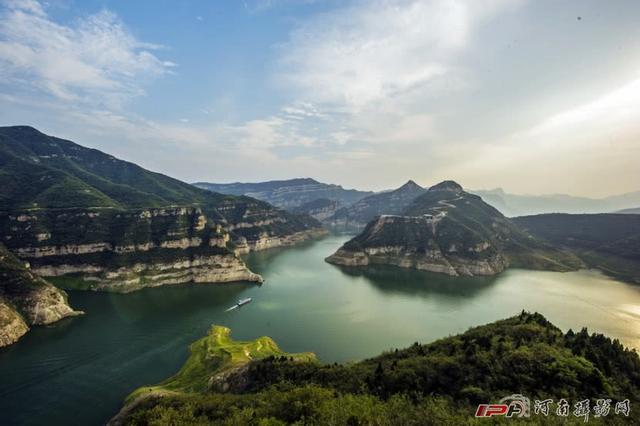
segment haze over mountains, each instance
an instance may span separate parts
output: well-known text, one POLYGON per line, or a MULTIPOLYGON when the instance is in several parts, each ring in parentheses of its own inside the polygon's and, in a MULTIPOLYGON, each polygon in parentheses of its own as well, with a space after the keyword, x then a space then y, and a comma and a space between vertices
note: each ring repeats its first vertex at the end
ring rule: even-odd
POLYGON ((506 193, 502 188, 488 190, 470 190, 470 192, 479 195, 488 203, 499 209, 504 214, 511 217, 516 216, 549 213, 608 213, 626 209, 640 208, 640 191, 611 196, 599 199, 579 197, 563 194, 537 195, 522 195, 506 193))
POLYGON ((636 208, 623 209, 616 212, 618 213, 625 214, 640 214, 640 207, 636 208))
MULTIPOLYGON (((319 220, 343 222, 351 217, 353 223, 361 227, 376 214, 374 205, 387 199, 383 194, 395 191, 405 192, 404 198, 408 199, 412 196, 420 193, 420 186, 411 180, 399 188, 374 193, 355 189, 347 191, 338 185, 322 183, 310 178, 296 178, 296 179, 251 183, 242 183, 220 184, 201 182, 193 184, 199 187, 221 193, 237 195, 247 195, 296 212, 312 212, 319 209, 320 213, 319 220), (338 215, 334 218, 327 214, 330 208, 338 215), (360 202, 367 197, 367 202, 360 202), (330 201, 337 202, 332 205, 330 201)), ((507 217, 548 213, 608 213, 623 210, 624 213, 638 213, 640 208, 640 191, 611 196, 599 199, 573 196, 565 194, 535 195, 524 195, 507 193, 501 188, 487 190, 468 190, 468 192, 482 197, 484 201, 496 208, 507 217)))
POLYGON ((368 191, 361 191, 353 189, 345 189, 339 185, 322 183, 310 178, 295 178, 297 179, 271 181, 254 183, 239 183, 219 184, 203 182, 197 182, 192 185, 208 190, 225 194, 240 195, 247 195, 262 200, 279 207, 288 208, 294 208, 319 199, 328 199, 338 201, 341 206, 351 204, 364 197, 374 192, 368 191))

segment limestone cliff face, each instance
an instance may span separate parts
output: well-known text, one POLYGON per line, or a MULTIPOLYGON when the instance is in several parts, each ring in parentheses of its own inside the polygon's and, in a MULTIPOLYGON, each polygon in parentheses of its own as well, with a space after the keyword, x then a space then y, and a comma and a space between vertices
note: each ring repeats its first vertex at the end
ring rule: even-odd
POLYGON ((179 207, 125 211, 110 209, 52 209, 8 214, 0 218, 0 231, 4 240, 13 252, 30 263, 33 272, 44 277, 61 277, 60 282, 65 284, 65 277, 71 277, 74 288, 128 292, 146 287, 192 282, 203 283, 238 281, 262 282, 262 278, 248 269, 238 255, 251 251, 290 245, 324 234, 324 230, 313 226, 289 229, 291 225, 285 216, 265 208, 262 203, 249 201, 241 210, 234 204, 221 209, 227 219, 210 220, 203 209, 195 207, 179 207))
POLYGON ((324 199, 317 199, 299 206, 291 210, 293 213, 306 214, 321 222, 326 221, 335 215, 335 213, 343 206, 338 200, 324 199))
POLYGON ((217 283, 239 281, 247 281, 261 283, 263 280, 261 276, 250 271, 241 259, 232 254, 221 255, 176 257, 173 261, 164 263, 155 261, 133 263, 129 266, 123 266, 116 269, 105 267, 98 267, 91 265, 70 265, 44 266, 35 270, 41 275, 51 277, 63 277, 69 274, 77 274, 75 281, 76 288, 121 292, 126 293, 148 287, 155 287, 163 285, 190 283, 217 283))
POLYGON ((242 239, 236 242, 236 254, 245 254, 251 251, 257 251, 280 247, 291 246, 307 240, 320 237, 326 235, 328 231, 321 229, 310 229, 312 230, 298 232, 284 236, 271 236, 266 233, 262 233, 257 238, 250 241, 242 239))
POLYGON ((77 210, 51 210, 7 215, 3 223, 4 239, 17 255, 30 262, 32 271, 40 276, 57 277, 74 275, 74 288, 128 292, 145 287, 192 282, 263 281, 260 276, 251 272, 237 255, 227 247, 231 238, 228 230, 218 223, 209 226, 209 221, 202 209, 193 207, 168 208, 121 211, 109 209, 77 210))
POLYGON ((503 271, 508 265, 507 259, 487 241, 475 242, 471 246, 463 242, 442 247, 437 238, 438 220, 433 218, 404 216, 381 216, 370 223, 360 236, 346 244, 335 253, 326 259, 329 263, 348 266, 366 266, 372 264, 384 264, 458 276, 493 275, 503 271))
POLYGON ((2 347, 14 343, 30 330, 28 326, 20 314, 7 302, 3 300, 0 300, 0 347, 2 347))
POLYGON ((68 306, 66 293, 37 276, 25 264, 20 261, 2 245, 0 245, 0 346, 6 345, 16 341, 29 330, 29 325, 39 325, 50 324, 66 317, 82 314, 68 306))

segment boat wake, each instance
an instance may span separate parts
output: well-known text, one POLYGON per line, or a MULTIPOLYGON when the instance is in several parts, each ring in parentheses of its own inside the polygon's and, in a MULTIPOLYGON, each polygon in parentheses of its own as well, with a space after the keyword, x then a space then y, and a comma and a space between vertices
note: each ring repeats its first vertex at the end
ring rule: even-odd
POLYGON ((244 299, 239 299, 237 303, 229 308, 225 310, 225 312, 229 312, 239 308, 251 302, 252 300, 252 298, 246 298, 244 299))

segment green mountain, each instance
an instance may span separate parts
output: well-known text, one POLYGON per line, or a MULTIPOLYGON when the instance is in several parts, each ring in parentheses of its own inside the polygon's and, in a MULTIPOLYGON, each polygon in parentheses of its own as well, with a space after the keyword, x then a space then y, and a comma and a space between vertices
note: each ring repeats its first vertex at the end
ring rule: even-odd
POLYGON ((32 264, 33 270, 41 275, 67 278, 55 280, 58 284, 73 287, 130 291, 143 287, 192 281, 207 282, 243 280, 260 281, 260 277, 250 272, 236 254, 248 251, 294 243, 322 232, 319 222, 308 216, 291 214, 251 197, 223 195, 204 190, 161 174, 152 172, 94 149, 86 148, 69 141, 45 135, 30 126, 0 127, 0 238, 9 249, 32 264))
POLYGON ((556 270, 571 270, 583 264, 569 253, 552 247, 526 233, 497 210, 486 203, 478 196, 465 192, 460 185, 452 181, 445 181, 430 188, 417 197, 407 206, 400 210, 401 214, 383 214, 369 222, 363 231, 331 256, 327 258, 327 262, 348 266, 363 266, 371 264, 387 264, 455 275, 492 275, 500 272, 510 265, 519 267, 556 270))
POLYGON ((293 211, 304 211, 299 208, 304 205, 322 199, 326 199, 334 202, 339 206, 349 205, 372 193, 370 192, 344 188, 338 185, 322 183, 310 178, 295 178, 297 179, 281 180, 253 183, 236 183, 220 184, 205 182, 198 182, 193 185, 207 190, 225 194, 238 195, 244 195, 268 202, 273 205, 293 211))
POLYGON ((625 280, 640 284, 640 215, 628 214, 546 214, 513 218, 514 222, 536 237, 552 244, 572 251, 589 267, 598 269, 609 275, 625 280))
POLYGON ((363 198, 352 205, 338 210, 335 214, 325 221, 335 226, 356 229, 360 229, 377 216, 385 214, 389 215, 394 214, 399 214, 419 196, 427 190, 410 180, 397 189, 373 194, 363 198))
POLYGON ((28 269, 28 265, 18 259, 0 243, 0 347, 13 343, 29 330, 29 326, 49 324, 57 321, 63 318, 80 314, 82 312, 75 311, 68 305, 66 293, 35 275, 28 269))
POLYGON ((506 419, 505 423, 525 424, 584 424, 585 418, 571 415, 567 418, 554 416, 557 403, 563 398, 572 405, 587 398, 592 408, 599 399, 611 399, 611 411, 605 419, 592 415, 588 422, 596 424, 638 424, 640 411, 633 408, 640 400, 640 360, 637 353, 600 334, 589 334, 586 329, 564 334, 541 315, 522 312, 519 316, 471 329, 464 333, 427 344, 416 343, 405 349, 393 350, 363 361, 343 365, 318 363, 312 356, 283 354, 267 337, 251 342, 231 342, 226 337, 218 343, 216 327, 208 337, 191 345, 191 355, 179 374, 157 386, 140 388, 130 395, 125 406, 109 424, 154 425, 172 424, 187 425, 203 424, 414 425, 469 425, 495 423, 487 419, 473 419, 479 403, 496 403, 504 397, 518 393, 530 399, 529 419, 506 419), (551 413, 547 417, 533 409, 534 400, 552 399, 551 413), (615 404, 629 399, 631 410, 628 417, 614 411, 615 404))

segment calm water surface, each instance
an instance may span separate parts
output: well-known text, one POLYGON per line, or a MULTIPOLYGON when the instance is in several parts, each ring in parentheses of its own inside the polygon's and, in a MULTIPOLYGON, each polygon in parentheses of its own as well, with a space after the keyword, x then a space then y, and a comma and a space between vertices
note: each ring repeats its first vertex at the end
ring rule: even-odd
POLYGON ((189 285, 144 290, 128 295, 82 292, 70 292, 71 305, 88 313, 83 317, 65 320, 55 326, 35 328, 16 344, 0 350, 0 425, 102 425, 116 413, 126 395, 138 386, 157 382, 176 372, 186 358, 188 344, 204 335, 213 322, 231 327, 235 338, 248 339, 269 334, 285 351, 313 351, 325 362, 355 360, 374 355, 384 350, 408 345, 416 341, 426 342, 463 331, 470 327, 517 314, 523 309, 540 312, 564 330, 584 326, 620 339, 629 346, 640 348, 640 288, 612 280, 594 271, 563 273, 512 270, 492 278, 454 278, 389 267, 370 268, 365 270, 342 268, 327 264, 323 260, 346 240, 348 236, 332 236, 296 247, 251 254, 247 260, 252 269, 265 277, 266 283, 261 288, 248 284, 189 285), (254 302, 236 311, 224 312, 238 297, 254 297, 254 302))

